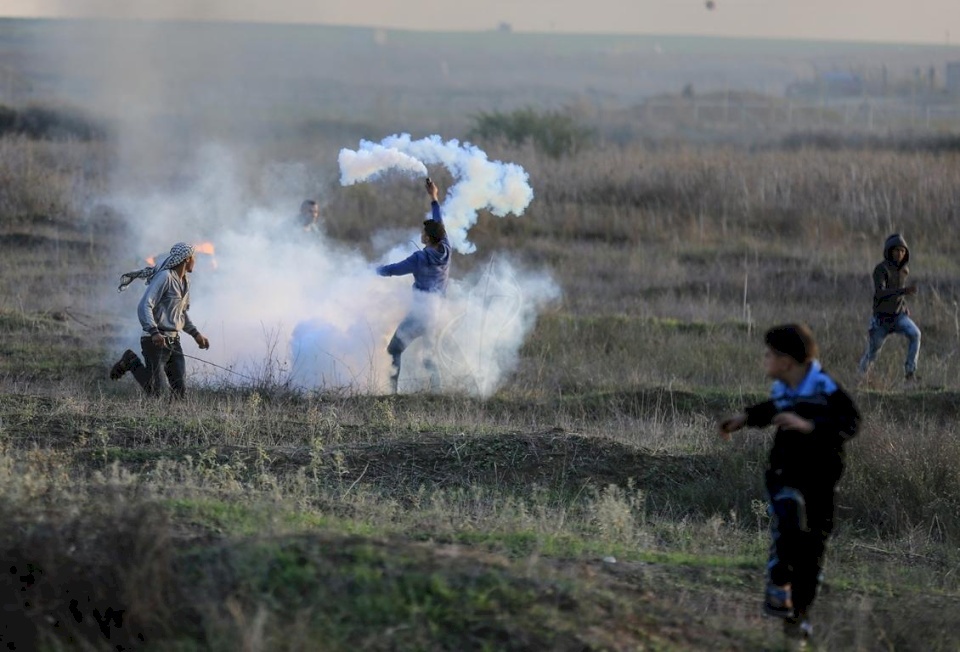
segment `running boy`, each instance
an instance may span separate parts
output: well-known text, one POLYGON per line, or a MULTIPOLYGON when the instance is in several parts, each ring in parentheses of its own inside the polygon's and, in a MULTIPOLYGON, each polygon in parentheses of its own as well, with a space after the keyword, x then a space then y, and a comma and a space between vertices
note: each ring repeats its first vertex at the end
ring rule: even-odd
POLYGON ((866 350, 859 364, 860 374, 866 374, 888 336, 893 333, 901 333, 910 341, 905 362, 905 379, 908 383, 914 379, 916 370, 921 338, 921 332, 915 323, 911 320, 905 297, 917 293, 917 287, 905 285, 909 271, 907 265, 910 256, 906 241, 898 232, 888 237, 884 245, 884 260, 875 267, 873 274, 874 287, 873 314, 869 326, 866 350))
POLYGON ((813 632, 807 614, 815 598, 821 575, 826 542, 833 528, 835 487, 844 469, 844 444, 856 434, 860 418, 859 412, 849 396, 823 369, 817 358, 818 347, 808 326, 791 324, 775 327, 766 333, 762 366, 767 376, 774 380, 769 400, 747 408, 743 413, 726 419, 720 425, 721 436, 728 441, 732 433, 746 426, 761 428, 771 424, 777 427, 765 477, 771 518, 771 541, 764 609, 765 613, 785 619, 785 631, 806 638, 813 632))

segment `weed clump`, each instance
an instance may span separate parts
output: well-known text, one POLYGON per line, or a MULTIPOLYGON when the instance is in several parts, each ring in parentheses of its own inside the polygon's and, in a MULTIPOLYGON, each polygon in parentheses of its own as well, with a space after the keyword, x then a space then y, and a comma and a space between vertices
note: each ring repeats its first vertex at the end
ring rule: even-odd
POLYGON ((15 135, 37 140, 67 140, 71 139, 83 141, 103 140, 106 136, 107 130, 103 123, 84 112, 76 108, 34 106, 18 109, 0 104, 0 137, 15 135))
POLYGON ((468 135, 472 138, 488 140, 502 139, 516 146, 521 146, 530 143, 538 150, 555 159, 573 155, 585 147, 592 134, 589 129, 579 124, 570 116, 562 112, 554 111, 539 112, 531 108, 524 108, 509 113, 497 112, 488 113, 482 112, 476 117, 474 126, 468 135))

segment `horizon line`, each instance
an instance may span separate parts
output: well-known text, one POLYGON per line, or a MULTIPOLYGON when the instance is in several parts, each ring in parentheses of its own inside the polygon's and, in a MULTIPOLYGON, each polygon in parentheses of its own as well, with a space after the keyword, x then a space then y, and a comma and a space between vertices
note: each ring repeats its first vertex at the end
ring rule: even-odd
POLYGON ((470 29, 414 29, 403 27, 387 27, 368 25, 310 22, 294 22, 270 20, 235 20, 219 18, 151 18, 84 16, 0 16, 0 21, 47 22, 82 22, 160 24, 237 25, 338 29, 363 30, 418 34, 480 35, 489 34, 527 36, 572 37, 696 39, 727 41, 754 41, 784 43, 819 43, 835 45, 876 46, 960 49, 960 44, 913 41, 894 41, 851 38, 845 39, 822 37, 743 35, 725 35, 690 33, 613 32, 599 31, 576 32, 560 30, 504 30, 497 27, 470 29))

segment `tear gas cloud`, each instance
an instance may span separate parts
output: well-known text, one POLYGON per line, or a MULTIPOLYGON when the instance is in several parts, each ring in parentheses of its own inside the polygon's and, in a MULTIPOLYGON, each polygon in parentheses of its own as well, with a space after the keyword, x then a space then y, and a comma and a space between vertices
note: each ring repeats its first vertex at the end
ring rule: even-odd
POLYGON ((451 245, 460 253, 472 253, 476 249, 467 239, 467 231, 477 222, 478 210, 488 209, 499 218, 511 213, 520 216, 533 198, 527 174, 519 165, 489 160, 482 150, 467 143, 461 145, 456 139, 444 143, 438 135, 414 141, 408 134, 387 137, 379 144, 362 140, 359 151, 341 150, 339 158, 342 173, 340 182, 345 185, 367 180, 389 169, 393 169, 426 176, 425 164, 442 165, 459 181, 450 188, 443 205, 444 219, 451 245))
MULTIPOLYGON (((411 277, 379 278, 374 263, 394 262, 411 254, 424 215, 399 215, 370 236, 378 260, 368 260, 352 247, 318 234, 306 234, 294 223, 300 202, 329 186, 321 165, 283 162, 269 152, 272 115, 293 106, 304 119, 322 112, 322 106, 303 106, 303 78, 291 75, 303 65, 306 49, 276 52, 271 40, 248 40, 247 33, 212 24, 103 23, 64 24, 56 38, 36 44, 36 53, 75 84, 84 105, 113 119, 115 156, 109 187, 93 202, 110 206, 127 221, 128 238, 114 259, 116 276, 140 267, 178 241, 215 243, 217 268, 202 254, 191 282, 191 317, 211 342, 210 351, 199 351, 187 340, 184 353, 230 369, 231 373, 188 358, 189 382, 249 383, 249 378, 291 382, 304 387, 349 387, 357 391, 386 390, 390 360, 384 348, 412 302, 411 277), (392 239, 398 228, 409 228, 409 235, 392 239)), ((560 294, 556 286, 544 273, 527 271, 497 252, 480 252, 490 259, 476 275, 460 279, 454 255, 439 354, 445 387, 489 395, 513 366, 520 346, 543 305, 560 294)), ((423 178, 431 165, 444 167, 456 182, 444 191, 443 209, 452 245, 462 254, 475 251, 467 236, 482 209, 497 215, 521 215, 533 196, 525 171, 517 165, 489 160, 481 149, 435 136, 419 140, 400 135, 339 153, 341 183, 374 183, 383 171, 423 178)), ((112 356, 127 348, 139 350, 140 328, 135 315, 142 283, 136 282, 123 294, 105 289, 103 308, 116 319, 125 339, 111 344, 112 356)), ((400 391, 418 388, 417 342, 404 354, 400 391)), ((336 149, 330 155, 309 153, 298 160, 333 161, 336 149)), ((341 64, 317 62, 324 75, 334 74, 341 64)), ((347 219, 351 216, 333 215, 324 219, 347 219)))
MULTIPOLYGON (((295 209, 315 184, 304 164, 268 164, 259 169, 225 146, 204 146, 183 176, 194 180, 178 190, 113 194, 107 201, 129 218, 134 235, 127 266, 118 263, 118 274, 143 265, 144 257, 158 255, 176 241, 213 241, 216 247, 216 269, 203 254, 191 279, 191 318, 212 343, 209 351, 198 351, 189 340, 184 343, 185 354, 217 364, 218 368, 188 358, 191 381, 247 385, 251 380, 289 383, 299 388, 341 388, 359 392, 386 392, 390 365, 386 344, 412 303, 412 277, 381 278, 375 274, 376 264, 398 261, 412 253, 413 246, 404 236, 380 249, 379 261, 368 260, 353 248, 316 233, 305 233, 295 221, 295 209), (255 175, 258 197, 247 188, 255 175)), ((451 281, 436 336, 437 348, 434 358, 440 367, 443 391, 462 391, 486 397, 495 391, 517 363, 519 349, 542 307, 559 296, 559 289, 547 273, 529 271, 497 252, 485 252, 490 258, 472 274, 458 280, 456 254, 451 263, 451 281)), ((489 160, 481 149, 433 137, 414 142, 406 135, 391 137, 378 144, 363 142, 357 151, 341 151, 341 183, 375 182, 377 175, 391 170, 422 179, 429 165, 443 165, 456 181, 444 194, 442 207, 453 245, 462 253, 476 250, 466 237, 480 210, 488 209, 498 215, 521 214, 533 196, 525 172, 517 165, 489 160)), ((140 329, 134 315, 143 285, 138 282, 116 299, 112 309, 125 317, 126 346, 135 349, 140 329)), ((399 390, 416 391, 428 385, 421 361, 422 343, 419 339, 405 351, 399 390)), ((409 239, 417 238, 423 215, 407 215, 383 227, 394 234, 398 225, 410 225, 409 239)), ((382 232, 374 240, 385 242, 382 232)))

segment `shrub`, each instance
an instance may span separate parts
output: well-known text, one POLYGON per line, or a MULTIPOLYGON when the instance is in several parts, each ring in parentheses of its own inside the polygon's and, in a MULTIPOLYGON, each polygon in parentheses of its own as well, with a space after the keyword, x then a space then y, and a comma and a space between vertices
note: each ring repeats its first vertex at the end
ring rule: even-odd
POLYGON ((591 131, 580 125, 570 116, 560 111, 550 111, 539 113, 531 108, 526 108, 507 113, 498 112, 482 113, 475 118, 475 124, 469 134, 470 138, 490 140, 503 139, 515 145, 522 145, 528 142, 532 143, 537 149, 554 158, 558 158, 575 154, 584 147, 591 135, 591 131))
POLYGON ((47 139, 56 140, 74 139, 84 141, 99 140, 105 137, 106 129, 102 123, 77 109, 62 107, 58 108, 35 106, 18 109, 0 105, 0 136, 11 135, 22 135, 35 140, 47 139))

